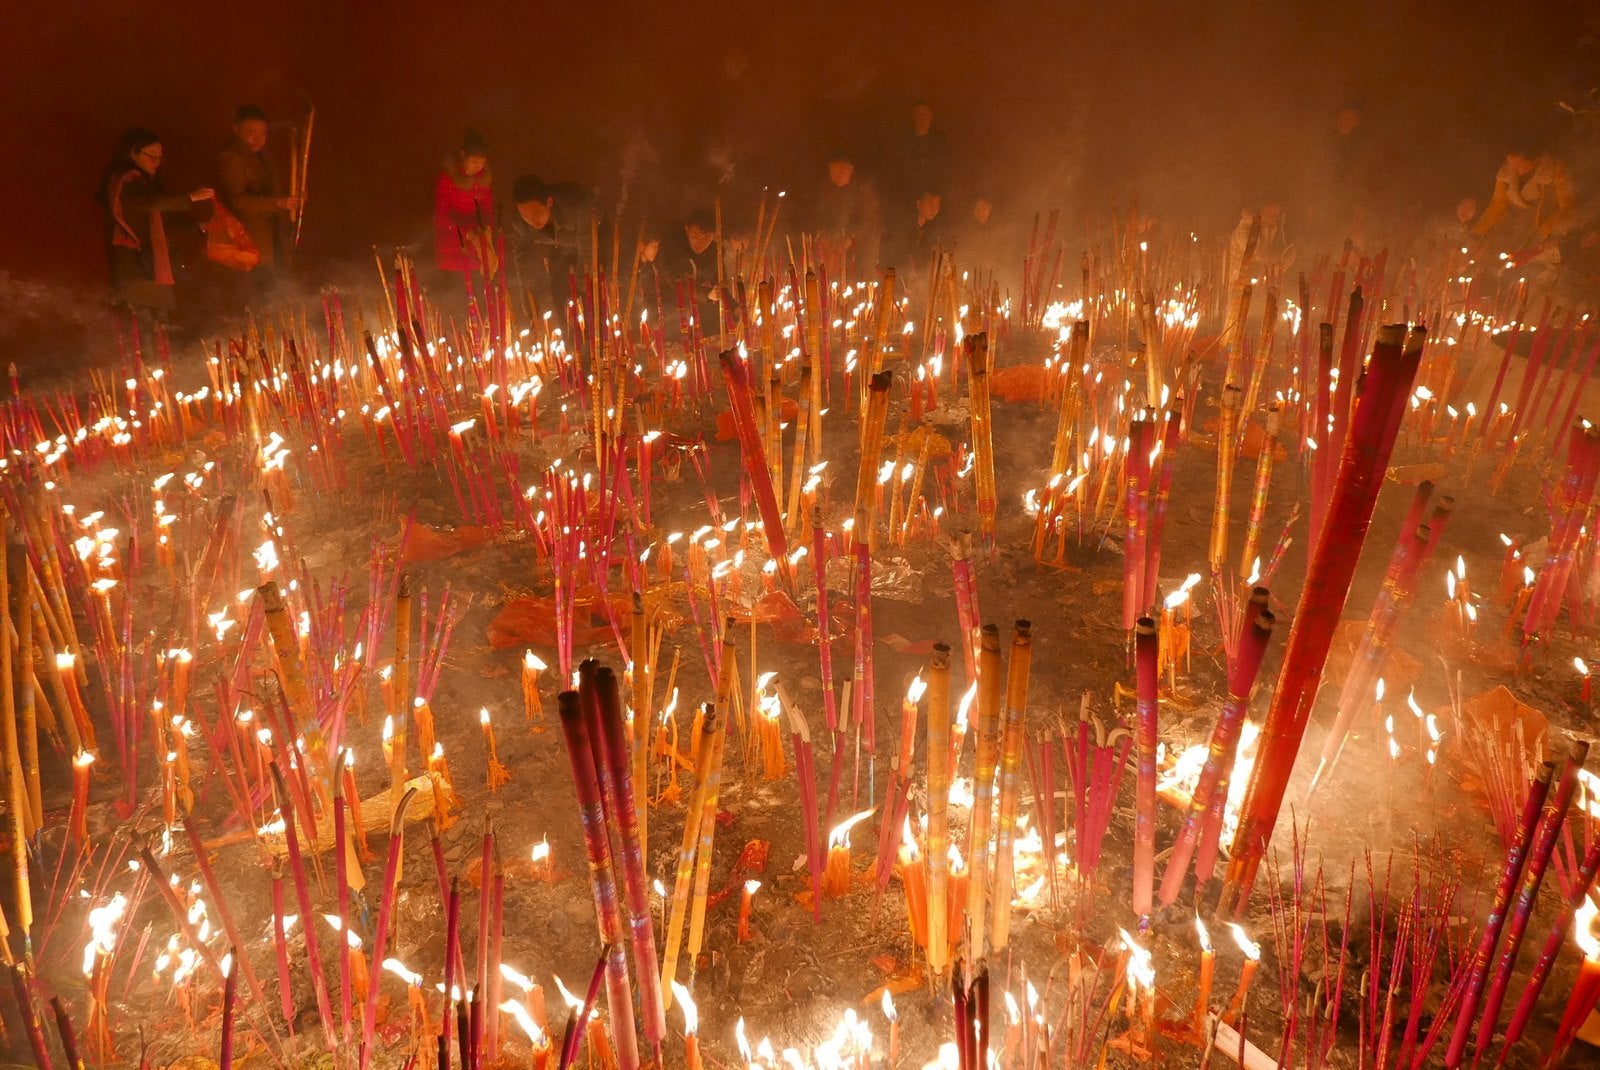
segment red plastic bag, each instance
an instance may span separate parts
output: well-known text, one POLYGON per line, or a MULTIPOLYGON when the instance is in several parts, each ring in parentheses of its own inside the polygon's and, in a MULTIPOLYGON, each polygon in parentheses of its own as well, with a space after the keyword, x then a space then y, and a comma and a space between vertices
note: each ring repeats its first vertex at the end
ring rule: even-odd
POLYGON ((240 220, 219 203, 213 202, 213 212, 210 220, 202 225, 207 235, 205 253, 208 259, 230 269, 241 271, 250 271, 259 264, 261 257, 260 251, 250 238, 240 220))

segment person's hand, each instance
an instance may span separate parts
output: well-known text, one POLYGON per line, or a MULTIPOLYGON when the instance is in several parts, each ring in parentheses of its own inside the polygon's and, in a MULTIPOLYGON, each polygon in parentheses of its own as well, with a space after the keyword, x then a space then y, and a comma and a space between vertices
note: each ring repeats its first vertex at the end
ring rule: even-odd
POLYGON ((191 202, 197 203, 203 201, 215 199, 215 191, 208 187, 202 187, 193 191, 190 195, 191 202))
POLYGON ((281 210, 293 213, 299 210, 301 202, 299 198, 291 196, 278 197, 275 205, 281 210))

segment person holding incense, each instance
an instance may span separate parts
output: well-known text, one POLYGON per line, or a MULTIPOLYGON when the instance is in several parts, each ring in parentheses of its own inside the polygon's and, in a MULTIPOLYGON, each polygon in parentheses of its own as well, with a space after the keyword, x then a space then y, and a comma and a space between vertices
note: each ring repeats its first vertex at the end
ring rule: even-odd
POLYGON ((298 206, 297 198, 284 195, 276 162, 268 149, 269 126, 265 112, 256 105, 243 105, 234 113, 233 139, 218 153, 214 165, 219 202, 239 219, 260 254, 259 263, 249 272, 257 294, 268 292, 275 281, 277 268, 286 261, 290 246, 285 240, 287 226, 298 206))
POLYGON ((823 257, 829 264, 833 277, 841 279, 859 279, 873 274, 878 267, 883 228, 881 204, 875 187, 857 173, 856 162, 851 152, 840 150, 829 155, 827 179, 820 186, 813 209, 813 223, 821 243, 823 257))
POLYGON ((719 287, 718 254, 715 219, 712 213, 701 210, 693 213, 685 220, 681 238, 662 251, 658 260, 658 267, 667 283, 683 282, 694 296, 693 308, 700 334, 705 337, 713 337, 721 333, 721 312, 731 304, 730 295, 719 287))
POLYGON ((435 263, 439 270, 453 273, 476 272, 492 274, 494 252, 489 233, 495 222, 491 174, 486 140, 476 130, 468 129, 456 153, 447 159, 436 184, 434 221, 435 263))
POLYGON ((517 178, 511 187, 514 212, 508 213, 505 229, 506 248, 512 282, 532 295, 540 314, 560 309, 570 288, 569 277, 581 267, 577 231, 571 226, 554 189, 537 176, 525 175, 517 178))
POLYGON ((135 128, 124 134, 103 174, 98 195, 104 214, 113 306, 165 323, 176 306, 174 264, 167 231, 166 215, 190 211, 193 204, 213 199, 213 189, 203 187, 186 194, 169 194, 157 174, 165 157, 160 139, 150 130, 135 128))

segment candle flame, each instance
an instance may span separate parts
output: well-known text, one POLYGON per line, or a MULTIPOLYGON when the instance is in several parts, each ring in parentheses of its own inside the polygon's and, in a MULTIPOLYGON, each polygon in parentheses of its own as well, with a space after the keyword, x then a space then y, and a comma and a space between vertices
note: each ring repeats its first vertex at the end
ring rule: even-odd
POLYGON ((1235 923, 1228 923, 1238 947, 1250 961, 1259 961, 1261 953, 1260 945, 1250 939, 1241 926, 1235 923))
POLYGON ((682 983, 673 980, 671 986, 675 1000, 681 1008, 684 1019, 684 1032, 686 1037, 696 1035, 698 1028, 698 1008, 689 991, 682 983))
POLYGON ((1206 952, 1211 952, 1213 948, 1207 928, 1197 915, 1195 921, 1195 925, 1198 937, 1202 950, 1206 952))
POLYGON ((1593 925, 1597 915, 1600 915, 1600 908, 1592 894, 1586 894, 1583 904, 1577 909, 1574 919, 1574 940, 1588 962, 1600 962, 1600 936, 1596 935, 1593 925))
POLYGON ((830 849, 837 847, 849 848, 850 844, 849 832, 852 827, 869 817, 875 812, 874 808, 853 815, 834 827, 829 833, 828 842, 830 849))
POLYGON ((914 706, 920 701, 926 690, 926 685, 919 672, 908 687, 905 704, 914 706))
POLYGON ((522 1003, 512 1000, 501 1003, 500 1010, 510 1015, 526 1033, 531 1044, 536 1048, 546 1045, 546 1040, 544 1032, 533 1020, 531 1015, 522 1003))
POLYGON ((1136 990, 1142 987, 1153 989, 1155 980, 1155 971, 1151 952, 1140 946, 1126 930, 1119 928, 1121 939, 1129 955, 1126 971, 1127 982, 1130 989, 1136 990))
POLYGON ((889 987, 884 987, 881 1002, 883 1012, 887 1020, 891 1022, 897 1021, 898 1015, 889 987))

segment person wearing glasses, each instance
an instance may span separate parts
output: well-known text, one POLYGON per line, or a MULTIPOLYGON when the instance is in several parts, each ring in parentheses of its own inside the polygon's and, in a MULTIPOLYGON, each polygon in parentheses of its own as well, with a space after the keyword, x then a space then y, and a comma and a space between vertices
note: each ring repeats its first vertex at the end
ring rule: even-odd
POLYGON ((126 132, 106 169, 100 190, 101 205, 104 209, 113 305, 166 323, 175 305, 175 280, 164 215, 190 210, 192 204, 213 199, 213 190, 203 187, 186 194, 168 194, 157 174, 163 161, 163 147, 155 134, 142 128, 126 132))

